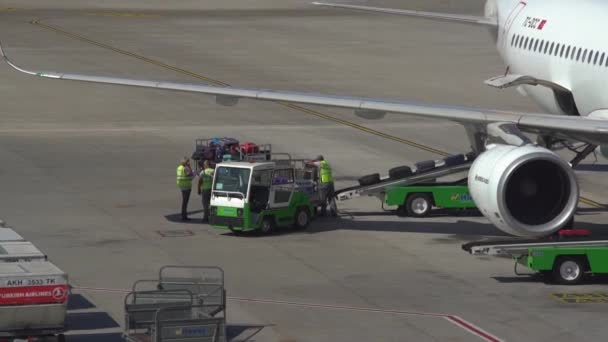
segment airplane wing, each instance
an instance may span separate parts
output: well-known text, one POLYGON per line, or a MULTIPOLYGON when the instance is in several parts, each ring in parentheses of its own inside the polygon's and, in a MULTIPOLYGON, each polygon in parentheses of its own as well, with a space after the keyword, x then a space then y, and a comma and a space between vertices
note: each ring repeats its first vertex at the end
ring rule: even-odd
POLYGON ((229 106, 237 104, 240 99, 247 99, 287 103, 294 103, 353 109, 356 115, 368 119, 380 119, 388 113, 400 114, 453 121, 462 124, 483 127, 493 123, 514 123, 523 132, 546 134, 555 137, 580 141, 597 145, 608 144, 608 120, 601 120, 579 117, 511 112, 467 107, 423 103, 414 101, 402 101, 327 95, 311 93, 211 86, 199 83, 184 83, 74 74, 36 71, 27 70, 16 65, 6 56, 0 43, 0 53, 5 62, 18 71, 31 75, 46 78, 131 86, 206 94, 214 96, 218 104, 229 106))
POLYGON ((311 4, 322 6, 355 10, 393 14, 439 20, 458 22, 468 24, 497 27, 498 23, 496 18, 477 16, 463 15, 444 13, 429 12, 408 10, 384 8, 366 6, 343 4, 318 2, 314 2, 311 4))

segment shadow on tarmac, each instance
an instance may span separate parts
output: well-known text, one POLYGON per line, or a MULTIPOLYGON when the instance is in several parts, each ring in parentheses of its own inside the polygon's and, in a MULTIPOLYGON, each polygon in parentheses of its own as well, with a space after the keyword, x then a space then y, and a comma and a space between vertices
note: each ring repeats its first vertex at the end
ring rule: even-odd
POLYGON ((181 213, 168 214, 164 216, 167 221, 175 223, 190 224, 199 224, 199 226, 202 222, 202 215, 200 216, 193 217, 193 215, 200 214, 204 213, 202 209, 199 210, 189 211, 188 216, 190 220, 186 221, 182 221, 181 214, 181 213))
MULTIPOLYGON (((523 274, 519 276, 514 275, 509 277, 502 276, 490 277, 501 283, 536 283, 540 282, 549 285, 560 285, 555 282, 550 274, 544 275, 540 273, 532 273, 533 271, 528 270, 531 274, 523 274)), ((582 283, 575 285, 578 290, 581 286, 590 285, 604 285, 608 284, 608 276, 604 275, 596 275, 592 276, 590 275, 584 278, 582 283)))

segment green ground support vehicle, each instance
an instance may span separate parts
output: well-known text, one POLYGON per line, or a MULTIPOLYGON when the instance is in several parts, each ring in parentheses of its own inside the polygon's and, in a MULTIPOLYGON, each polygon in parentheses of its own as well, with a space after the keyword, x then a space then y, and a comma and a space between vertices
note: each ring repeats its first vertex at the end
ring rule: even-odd
POLYGON ((578 284, 582 282, 586 274, 608 274, 608 245, 605 241, 602 246, 567 246, 541 247, 529 248, 528 253, 517 258, 518 263, 542 274, 550 274, 557 283, 568 285, 578 284))
POLYGON ((210 223, 214 228, 229 229, 236 233, 258 230, 266 235, 278 227, 286 227, 291 226, 302 229, 308 226, 314 215, 317 203, 322 194, 315 182, 312 174, 316 168, 308 169, 304 167, 296 168, 291 160, 287 162, 223 162, 218 164, 215 171, 211 201, 210 223))
POLYGON ((468 189, 466 179, 455 182, 420 183, 407 186, 401 186, 387 187, 384 199, 384 203, 389 206, 398 206, 398 214, 416 217, 424 217, 430 214, 433 208, 458 209, 474 209, 476 206, 472 199, 468 189))

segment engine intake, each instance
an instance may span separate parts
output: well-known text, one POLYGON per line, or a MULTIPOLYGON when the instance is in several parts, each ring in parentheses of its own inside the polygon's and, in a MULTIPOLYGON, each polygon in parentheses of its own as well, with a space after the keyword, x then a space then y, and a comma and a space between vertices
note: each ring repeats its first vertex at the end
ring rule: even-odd
POLYGON ((469 172, 469 187, 472 198, 483 214, 502 231, 514 235, 526 237, 539 237, 551 234, 563 227, 575 213, 579 195, 578 183, 573 171, 568 164, 553 152, 541 147, 531 145, 519 146, 499 145, 481 154, 473 164, 469 172))

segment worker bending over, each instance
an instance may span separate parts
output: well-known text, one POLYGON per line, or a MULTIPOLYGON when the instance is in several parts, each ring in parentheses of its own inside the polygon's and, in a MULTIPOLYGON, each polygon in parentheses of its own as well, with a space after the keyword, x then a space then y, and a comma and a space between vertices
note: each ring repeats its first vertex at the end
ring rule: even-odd
POLYGON ((190 197, 192 185, 192 179, 194 178, 194 174, 190 166, 189 158, 184 157, 181 161, 177 168, 177 185, 181 192, 182 196, 181 215, 182 221, 187 221, 189 220, 187 212, 189 199, 190 197))
POLYGON ((316 166, 320 169, 320 185, 325 191, 325 198, 321 207, 321 215, 326 215, 326 208, 329 204, 330 208, 330 212, 331 216, 337 216, 337 208, 334 196, 335 191, 333 178, 332 169, 329 163, 325 161, 323 156, 319 155, 315 160, 310 163, 316 166))
POLYGON ((214 174, 214 169, 210 166, 210 162, 206 159, 202 164, 202 171, 200 172, 198 184, 198 194, 202 196, 202 204, 204 212, 203 222, 209 222, 210 200, 211 200, 212 186, 214 174))

